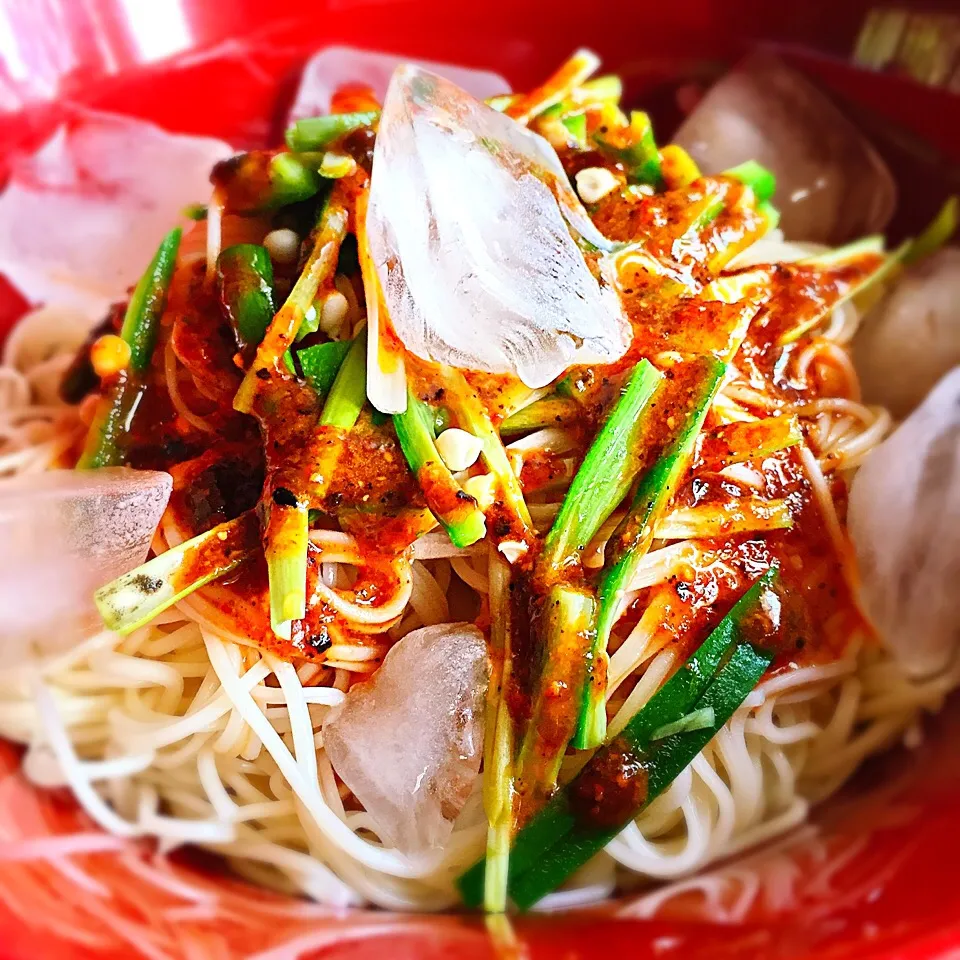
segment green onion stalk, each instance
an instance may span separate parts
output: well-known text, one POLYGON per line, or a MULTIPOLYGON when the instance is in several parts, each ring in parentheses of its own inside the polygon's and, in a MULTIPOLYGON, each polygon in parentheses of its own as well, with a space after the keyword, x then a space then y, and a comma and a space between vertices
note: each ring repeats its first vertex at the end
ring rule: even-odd
MULTIPOLYGON (((620 734, 596 752, 571 782, 561 789, 518 833, 509 855, 507 883, 508 898, 521 909, 528 909, 588 861, 667 788, 735 713, 771 664, 776 640, 782 625, 770 613, 780 608, 777 568, 771 568, 747 590, 707 639, 628 722, 620 734)), ((460 876, 458 886, 467 906, 480 906, 491 867, 489 855, 460 876)), ((502 872, 502 861, 495 865, 502 872)))
POLYGON ((325 398, 330 391, 353 342, 351 339, 340 341, 329 341, 299 349, 296 353, 296 361, 304 378, 319 398, 325 398))
POLYGON ((264 550, 268 571, 271 629, 279 637, 288 641, 291 637, 292 621, 305 619, 306 613, 306 584, 309 538, 309 519, 307 503, 299 499, 286 488, 277 488, 272 495, 272 501, 265 506, 265 519, 263 535, 264 550))
MULTIPOLYGON (((691 193, 689 184, 677 188, 687 200, 681 212, 672 217, 670 229, 680 247, 689 249, 690 255, 698 259, 703 257, 704 241, 710 239, 707 232, 722 214, 740 209, 741 216, 722 231, 722 239, 708 256, 706 266, 711 273, 717 274, 740 252, 775 226, 779 215, 770 202, 775 186, 774 174, 752 160, 715 177, 705 177, 698 182, 695 195, 691 193)), ((645 253, 643 241, 625 245, 618 251, 618 255, 629 254, 633 259, 645 253)), ((659 166, 654 166, 651 158, 648 173, 634 173, 635 178, 657 176, 662 180, 662 158, 657 153, 659 166)), ((642 120, 635 115, 632 124, 636 126, 637 145, 634 149, 640 152, 646 136, 639 136, 646 128, 642 120)), ((622 160, 624 150, 611 148, 622 160)))
POLYGON ((234 156, 216 164, 211 174, 211 180, 226 212, 248 215, 261 213, 309 199, 317 194, 326 181, 301 158, 292 153, 259 150, 234 156))
POLYGON ((620 395, 586 455, 564 499, 535 566, 534 588, 545 593, 544 614, 538 622, 542 652, 534 692, 534 708, 518 761, 520 817, 539 806, 552 792, 566 747, 578 729, 579 713, 569 711, 569 698, 582 698, 596 648, 596 604, 591 590, 580 590, 561 582, 580 574, 580 555, 628 491, 641 465, 635 455, 643 422, 651 416, 647 406, 663 376, 644 359, 634 367, 621 388, 620 395))
POLYGON ((459 370, 447 367, 442 370, 445 382, 445 401, 451 409, 459 425, 481 439, 481 457, 496 480, 499 488, 498 509, 502 511, 503 527, 508 531, 501 536, 497 534, 498 541, 513 540, 528 546, 534 541, 533 526, 519 480, 513 471, 498 431, 482 403, 459 370))
POLYGON ((586 115, 582 113, 571 115, 560 118, 561 123, 569 134, 575 148, 579 150, 586 150, 588 146, 586 115))
POLYGON ((721 425, 703 436, 693 468, 695 472, 702 471, 718 472, 726 467, 749 460, 762 459, 799 444, 803 441, 803 433, 797 416, 781 415, 754 421, 737 422, 721 425))
POLYGON ((234 333, 238 348, 245 353, 252 353, 260 345, 277 311, 272 264, 268 251, 262 245, 245 243, 235 245, 223 250, 218 258, 216 267, 217 289, 221 307, 234 333))
POLYGON ((339 182, 322 210, 315 232, 311 253, 303 270, 283 305, 273 318, 259 346, 255 357, 234 400, 234 408, 243 413, 253 413, 256 397, 269 392, 271 379, 290 375, 285 366, 281 367, 282 358, 295 339, 305 314, 312 304, 321 286, 332 281, 338 261, 340 248, 347 231, 348 213, 339 182))
MULTIPOLYGON (((279 383, 292 377, 284 358, 321 286, 332 281, 348 222, 342 183, 338 183, 323 207, 314 233, 311 252, 302 272, 283 305, 270 322, 257 349, 256 354, 234 399, 234 406, 238 411, 257 414, 266 427, 273 418, 293 415, 290 411, 276 410, 279 383)), ((278 636, 289 637, 291 621, 304 618, 306 609, 306 576, 309 522, 307 498, 300 492, 271 482, 269 476, 263 503, 264 527, 264 550, 267 561, 272 625, 278 636)), ((353 395, 345 386, 334 398, 336 380, 325 403, 343 403, 343 393, 353 395)))
POLYGON ((407 409, 402 413, 393 415, 394 427, 404 455, 424 494, 428 506, 436 519, 446 531, 455 547, 466 547, 482 539, 486 531, 485 519, 474 498, 465 492, 444 463, 435 445, 437 416, 431 407, 417 396, 414 390, 408 387, 407 409))
POLYGON ((654 401, 658 406, 658 416, 662 416, 667 405, 678 410, 674 415, 679 424, 663 451, 649 469, 641 475, 627 514, 608 541, 605 568, 598 587, 598 618, 587 683, 584 688, 580 717, 574 744, 579 749, 594 748, 602 742, 606 733, 606 688, 607 644, 614 625, 619 616, 622 600, 653 540, 656 524, 673 495, 690 462, 697 437, 726 372, 726 364, 711 357, 689 359, 684 365, 693 375, 680 381, 689 385, 689 390, 679 389, 679 403, 671 403, 670 397, 677 389, 678 381, 664 381, 654 401))
POLYGON ((663 187, 663 175, 660 155, 653 134, 652 126, 649 116, 641 111, 632 111, 627 129, 620 134, 616 142, 599 133, 595 138, 602 149, 611 154, 622 163, 631 183, 648 184, 658 190, 663 187))
POLYGON ((546 537, 538 563, 539 579, 546 579, 562 571, 578 561, 579 554, 595 536, 602 525, 625 496, 640 466, 634 459, 633 454, 637 443, 638 421, 649 418, 650 412, 644 412, 663 376, 646 360, 641 360, 629 374, 606 421, 594 440, 574 478, 553 524, 546 537))
MULTIPOLYGON (((348 343, 326 396, 319 422, 320 426, 348 431, 355 426, 364 405, 366 394, 366 366, 367 334, 364 328, 354 339, 348 343)), ((333 367, 338 349, 330 359, 333 367)), ((329 375, 329 369, 324 372, 324 378, 329 375)), ((322 468, 319 473, 327 475, 322 468)))
POLYGON ((779 221, 779 212, 770 201, 776 189, 776 180, 773 173, 758 163, 752 160, 723 172, 719 178, 708 178, 726 191, 718 209, 703 211, 705 220, 697 226, 697 233, 701 232, 721 214, 728 211, 740 213, 736 220, 737 230, 732 230, 728 224, 718 231, 720 238, 706 262, 707 269, 714 275, 719 275, 731 260, 777 225, 779 221), (736 190, 735 183, 742 184, 745 189, 736 190))
POLYGON ((114 466, 124 463, 122 440, 129 433, 144 390, 143 377, 151 362, 175 264, 181 236, 181 228, 175 228, 163 239, 146 271, 139 280, 128 304, 122 325, 120 335, 130 348, 130 358, 127 370, 122 371, 99 400, 83 451, 76 466, 82 469, 114 466))
POLYGON ((795 267, 815 267, 822 270, 839 269, 853 265, 859 260, 876 261, 874 266, 855 282, 849 283, 842 294, 833 299, 825 298, 818 304, 818 309, 803 318, 779 338, 778 344, 782 346, 793 342, 823 322, 830 313, 849 301, 863 296, 872 290, 881 289, 885 281, 891 280, 897 274, 910 251, 912 241, 906 240, 893 251, 885 254, 883 236, 874 235, 796 262, 795 267))
POLYGON ((557 583, 547 592, 539 618, 540 649, 539 680, 517 762, 517 788, 516 819, 521 823, 542 806, 554 791, 566 747, 576 731, 577 713, 570 710, 570 694, 583 688, 586 677, 585 651, 590 649, 594 629, 596 601, 591 589, 557 583))
POLYGON ((527 94, 513 99, 506 105, 503 112, 521 124, 526 124, 532 119, 567 98, 575 89, 586 81, 598 68, 600 61, 596 54, 587 49, 579 49, 563 65, 540 86, 527 94))
MULTIPOLYGON (((248 511, 235 519, 227 521, 174 547, 99 589, 94 597, 106 625, 115 631, 126 634, 148 622, 168 607, 204 585, 230 574, 257 552, 261 544, 259 522, 255 511, 248 511)), ((337 383, 338 370, 332 371, 331 384, 337 384, 335 390, 327 388, 331 395, 321 414, 321 427, 348 429, 354 425, 363 402, 365 342, 362 335, 355 341, 346 343, 347 353, 353 350, 350 366, 342 365, 343 375, 337 383)), ((271 613, 282 625, 287 609, 281 606, 271 613)), ((299 581, 298 568, 291 562, 289 570, 291 582, 299 581)), ((291 523, 292 535, 301 536, 298 516, 291 523)), ((281 581, 288 573, 282 569, 278 571, 281 581)), ((305 544, 301 552, 306 555, 305 544)))
POLYGON ((94 599, 107 627, 121 634, 127 634, 147 623, 169 607, 204 585, 230 573, 255 554, 259 547, 260 527, 256 513, 251 510, 232 520, 220 524, 168 550, 97 590, 94 599))
MULTIPOLYGON (((244 363, 248 365, 264 337, 277 311, 272 262, 268 252, 263 245, 246 243, 235 245, 223 251, 218 258, 216 270, 217 289, 221 307, 231 326, 244 363)), ((293 356, 289 348, 284 355, 285 366, 292 373, 296 372, 293 356)), ((303 336, 307 324, 302 322, 296 339, 303 336)))
POLYGON ((945 202, 934 218, 919 236, 912 241, 903 258, 903 266, 909 266, 931 255, 946 245, 956 233, 960 217, 960 198, 951 195, 945 202))
POLYGON ((491 545, 490 552, 489 580, 491 677, 488 687, 485 718, 483 800, 488 823, 485 864, 488 868, 481 880, 477 903, 482 901, 486 913, 502 913, 506 908, 511 843, 513 838, 514 770, 515 730, 508 702, 508 692, 512 683, 513 631, 510 591, 511 572, 509 566, 491 545))
POLYGON ((561 396, 548 396, 530 403, 505 419, 500 426, 500 436, 512 436, 573 422, 582 414, 582 407, 575 400, 561 396))
POLYGON ((715 274, 719 274, 733 258, 766 233, 777 227, 780 221, 780 212, 772 202, 776 189, 776 178, 772 171, 751 160, 725 171, 725 175, 738 180, 748 187, 750 192, 742 201, 748 208, 752 207, 759 216, 759 220, 752 225, 739 240, 727 244, 713 256, 710 266, 715 274))
POLYGON ((322 150, 343 137, 363 127, 371 127, 379 118, 379 111, 362 111, 352 113, 336 114, 307 118, 296 121, 286 130, 286 142, 290 150, 299 153, 313 152, 322 150))
MULTIPOLYGON (((761 679, 773 660, 773 653, 745 643, 738 646, 696 704, 696 712, 713 716, 713 723, 698 729, 675 733, 643 749, 617 738, 601 750, 573 782, 556 807, 547 807, 550 820, 562 813, 565 800, 568 811, 559 827, 570 826, 565 836, 508 886, 510 897, 521 910, 528 909, 563 882, 607 845, 648 804, 660 796, 728 721, 761 679), (610 811, 600 802, 593 801, 597 783, 609 788, 608 772, 612 769, 626 772, 636 783, 634 797, 625 812, 610 811)), ((525 858, 520 864, 521 869, 528 862, 525 858)))
MULTIPOLYGON (((703 248, 703 234, 726 208, 730 194, 739 192, 734 184, 724 179, 707 177, 698 184, 696 192, 693 196, 688 188, 678 188, 686 202, 671 217, 669 230, 674 244, 679 249, 687 248, 697 256, 701 256, 703 248)), ((648 251, 646 240, 639 240, 621 245, 609 255, 615 265, 626 259, 633 265, 642 264, 647 272, 662 279, 666 291, 676 291, 676 295, 684 294, 691 295, 696 291, 648 251)), ((659 198, 652 198, 651 202, 660 203, 659 198)))
MULTIPOLYGON (((309 500, 284 487, 275 487, 265 506, 266 520, 264 535, 264 547, 268 570, 272 629, 280 638, 289 639, 292 621, 306 616, 306 577, 309 536, 309 500)), ((316 501, 320 499, 336 468, 342 445, 342 435, 354 427, 365 402, 366 388, 366 333, 364 329, 351 344, 339 368, 324 402, 318 423, 320 433, 317 460, 314 466, 310 498, 316 501)))

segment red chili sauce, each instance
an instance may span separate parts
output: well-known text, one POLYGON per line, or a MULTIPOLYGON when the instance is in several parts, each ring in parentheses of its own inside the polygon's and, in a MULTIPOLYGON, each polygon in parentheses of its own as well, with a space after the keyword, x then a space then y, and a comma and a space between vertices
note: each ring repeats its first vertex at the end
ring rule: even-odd
MULTIPOLYGON (((294 624, 291 642, 279 641, 270 628, 265 564, 252 535, 276 491, 320 514, 314 524, 340 528, 356 537, 364 562, 350 596, 355 602, 375 605, 392 592, 396 576, 389 563, 435 523, 424 506, 452 493, 447 480, 426 472, 413 478, 389 418, 364 412, 352 431, 316 426, 322 403, 308 386, 287 373, 276 356, 262 371, 251 418, 232 406, 242 375, 236 341, 198 261, 182 263, 176 272, 144 396, 127 443, 129 463, 173 471, 177 482, 169 513, 185 536, 246 515, 240 532, 189 557, 180 575, 184 582, 204 565, 229 565, 240 551, 253 553, 206 594, 243 634, 285 657, 315 659, 333 642, 350 642, 350 626, 321 600, 309 604, 306 620, 294 624), (165 357, 168 342, 176 360, 172 374, 180 403, 172 398, 165 357), (177 412, 184 404, 205 427, 177 412)), ((784 371, 782 338, 820 315, 878 265, 873 254, 834 268, 789 265, 764 268, 756 297, 731 305, 702 296, 715 262, 761 235, 764 219, 745 200, 744 186, 732 178, 706 177, 659 195, 614 191, 590 209, 596 226, 610 239, 638 243, 659 265, 626 261, 618 279, 624 313, 632 332, 631 346, 617 363, 569 370, 565 390, 574 414, 564 413, 562 425, 575 424, 575 449, 561 456, 539 452, 526 460, 520 481, 527 494, 549 487, 567 471, 564 459, 580 462, 634 364, 647 358, 663 372, 663 381, 635 427, 632 457, 641 476, 671 449, 677 427, 697 403, 705 365, 728 357, 749 321, 749 332, 735 359, 741 373, 784 404, 810 394, 784 371)), ((725 463, 746 461, 763 472, 763 499, 788 501, 792 529, 728 536, 701 544, 712 562, 640 595, 617 631, 617 643, 654 599, 662 613, 660 646, 675 645, 681 659, 696 647, 749 584, 773 563, 779 564, 785 588, 803 610, 782 642, 774 669, 837 658, 866 629, 850 591, 846 556, 837 553, 794 451, 780 451, 755 462, 741 452, 751 432, 722 429, 709 416, 695 458, 674 492, 679 505, 718 504, 735 512, 737 500, 758 495, 717 475, 725 463)), ((543 583, 517 574, 511 590, 516 652, 511 708, 519 722, 528 715, 543 583)), ((238 210, 268 189, 270 152, 220 164, 212 177, 238 210)), ((464 379, 495 428, 521 404, 526 390, 512 377, 466 370, 464 379)), ((348 230, 356 231, 364 205, 374 135, 364 130, 344 138, 343 149, 358 161, 359 171, 335 187, 349 215, 348 230)), ((414 391, 441 414, 450 414, 448 377, 435 364, 405 356, 414 391)), ((502 496, 486 511, 488 535, 495 541, 523 536, 502 496)), ((402 350, 383 310, 379 345, 386 356, 402 350)), ((307 597, 313 596, 319 573, 318 551, 309 547, 307 597)), ((360 265, 347 245, 340 264, 357 283, 360 265)), ((562 575, 591 586, 597 573, 574 567, 562 575)), ((591 157, 569 154, 571 175, 591 157)), ((555 703, 575 711, 577 704, 559 690, 555 703)))

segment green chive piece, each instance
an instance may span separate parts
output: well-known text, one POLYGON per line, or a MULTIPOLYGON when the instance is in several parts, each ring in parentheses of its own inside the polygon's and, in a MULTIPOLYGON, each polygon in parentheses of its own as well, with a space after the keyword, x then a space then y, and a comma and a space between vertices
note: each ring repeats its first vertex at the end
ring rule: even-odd
POLYGON ((181 239, 181 228, 174 228, 162 241, 149 266, 137 283, 126 310, 120 334, 129 346, 131 354, 128 367, 100 398, 77 468, 86 469, 120 465, 124 462, 124 454, 121 448, 122 440, 129 432, 145 388, 140 379, 150 366, 181 239))
MULTIPOLYGON (((592 758, 581 774, 559 792, 519 831, 510 854, 510 891, 515 903, 528 906, 557 886, 579 865, 578 858, 588 859, 675 779, 749 694, 773 657, 759 652, 750 644, 771 641, 781 626, 774 620, 780 605, 778 571, 772 567, 748 589, 710 635, 625 726, 619 735, 592 758), (636 807, 627 806, 621 824, 611 828, 581 822, 570 803, 577 784, 587 782, 619 752, 635 758, 638 766, 647 765, 648 791, 637 796, 636 807), (657 732, 695 712, 713 710, 713 726, 673 735, 654 747, 660 769, 651 777, 647 753, 657 732), (727 669, 741 650, 746 651, 718 691, 727 693, 724 699, 706 697, 724 663, 727 669), (539 864, 549 861, 553 867, 529 886, 525 895, 521 882, 527 874, 537 874, 539 864), (581 836, 565 850, 564 841, 577 829, 581 836), (577 858, 554 858, 554 851, 560 854, 576 851, 577 858), (749 674, 743 673, 744 662, 752 666, 749 674), (677 749, 680 743, 686 743, 683 754, 677 749)), ((483 896, 486 864, 482 859, 458 879, 458 886, 466 906, 479 906, 483 896)))
MULTIPOLYGON (((685 363, 694 373, 686 408, 676 414, 681 423, 657 461, 640 479, 628 513, 608 542, 607 560, 598 590, 599 612, 592 664, 582 703, 580 721, 574 743, 580 750, 599 746, 606 734, 605 685, 608 640, 620 611, 620 603, 653 539, 656 522, 674 494, 678 483, 689 464, 697 437, 726 371, 726 364, 711 357, 701 357, 685 363)), ((661 410, 676 381, 664 381, 661 410)))
POLYGON ((538 677, 529 721, 517 763, 518 817, 522 823, 528 812, 539 809, 555 789, 558 775, 567 745, 576 730, 577 716, 570 710, 569 693, 583 688, 587 666, 586 659, 591 643, 596 604, 592 591, 561 584, 551 587, 546 596, 540 618, 542 637, 540 663, 534 674, 538 677))
POLYGON ((320 418, 320 425, 349 430, 355 425, 366 399, 366 361, 367 339, 365 328, 350 344, 330 387, 320 418))
POLYGON ((269 505, 265 551, 268 573, 271 625, 275 635, 290 640, 291 622, 306 617, 306 586, 309 527, 308 508, 300 503, 290 506, 279 504, 275 501, 269 505))
POLYGON ((221 306, 231 325, 239 347, 243 349, 254 348, 260 344, 277 310, 272 263, 267 248, 257 244, 238 244, 225 249, 217 259, 217 286, 221 306))
POLYGON ((956 232, 960 218, 960 198, 951 195, 945 202, 933 220, 911 244, 903 258, 904 265, 910 265, 932 254, 947 244, 956 232))
POLYGON ((304 377, 320 398, 324 398, 329 393, 353 341, 330 341, 298 350, 297 357, 304 377))
POLYGON ((393 416, 393 422, 401 448, 433 514, 447 532, 453 544, 458 547, 466 547, 482 539, 486 532, 485 517, 474 499, 465 493, 443 461, 435 445, 436 413, 409 388, 406 410, 393 416))
POLYGON ((95 603, 107 627, 121 634, 127 634, 147 623, 170 606, 206 584, 231 572, 255 553, 259 545, 259 524, 253 510, 221 524, 159 555, 97 590, 94 596, 95 603))
POLYGON ((586 547, 625 495, 640 466, 630 455, 636 446, 638 420, 650 417, 643 412, 663 376, 645 359, 634 367, 620 391, 620 395, 603 426, 592 443, 564 499, 559 512, 546 538, 538 567, 543 576, 549 577, 576 561, 579 551, 586 547))
POLYGON ((360 128, 373 125, 379 115, 379 111, 364 111, 352 113, 335 114, 302 119, 297 121, 286 130, 286 142, 291 151, 298 152, 317 151, 325 148, 336 140, 360 128))
POLYGON ((180 228, 174 228, 162 241, 151 263, 138 282, 127 308, 119 335, 129 344, 131 351, 130 368, 136 374, 142 374, 149 366, 155 345, 161 318, 165 308, 171 278, 173 273, 182 232, 180 228))
POLYGON ((753 160, 749 160, 723 172, 723 175, 736 179, 751 188, 759 205, 771 201, 776 189, 776 178, 772 171, 753 160))

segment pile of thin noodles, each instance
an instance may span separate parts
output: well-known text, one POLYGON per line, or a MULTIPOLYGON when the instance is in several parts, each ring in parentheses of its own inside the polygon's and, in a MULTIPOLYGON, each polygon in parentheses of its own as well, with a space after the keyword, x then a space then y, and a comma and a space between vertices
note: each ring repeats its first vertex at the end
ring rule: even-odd
MULTIPOLYGON (((21 774, 38 787, 68 787, 103 838, 81 823, 48 820, 38 794, 35 815, 23 812, 21 779, 7 774, 0 789, 19 790, 16 818, 0 817, 0 900, 29 920, 44 888, 43 922, 58 925, 66 938, 85 943, 110 913, 109 933, 152 955, 132 934, 123 900, 112 897, 113 881, 98 878, 126 874, 181 899, 170 911, 236 909, 237 888, 199 881, 145 853, 138 841, 156 837, 159 854, 192 844, 224 856, 233 870, 258 884, 330 905, 371 904, 398 910, 435 910, 456 904, 453 879, 482 854, 486 829, 479 781, 443 851, 417 865, 379 841, 376 825, 336 778, 323 749, 324 723, 354 680, 373 671, 391 645, 414 628, 458 619, 457 596, 489 591, 485 548, 456 549, 436 531, 415 543, 413 557, 397 560, 397 592, 390 602, 363 614, 367 643, 331 646, 325 666, 284 662, 232 634, 217 612, 217 587, 206 588, 127 637, 100 632, 68 652, 7 667, 0 677, 0 736, 26 745, 21 774), (62 878, 78 895, 61 899, 50 894, 62 878)), ((564 888, 545 898, 539 910, 593 902, 645 880, 685 876, 715 860, 783 833, 804 820, 811 805, 833 792, 866 757, 898 741, 918 742, 920 713, 937 710, 960 678, 957 667, 930 680, 912 681, 883 649, 853 637, 842 660, 775 674, 754 690, 724 729, 677 779, 564 888)), ((809 427, 801 460, 837 549, 847 549, 827 480, 836 470, 848 476, 891 427, 885 411, 863 405, 846 348, 860 319, 852 306, 844 305, 791 361, 813 398, 790 409, 809 427)), ((68 356, 31 347, 44 328, 27 318, 8 342, 0 375, 0 475, 43 470, 75 439, 85 415, 57 405, 51 387, 68 356)), ((675 667, 675 651, 658 647, 656 624, 643 617, 626 639, 612 643, 609 692, 615 734, 675 667)), ((681 566, 704 558, 683 509, 666 516, 633 589, 657 588, 681 566)), ((313 531, 323 564, 322 587, 341 599, 359 557, 347 533, 313 531)), ((724 386, 713 408, 719 421, 748 420, 772 401, 735 375, 724 386)), ((514 464, 545 451, 562 454, 574 446, 562 429, 550 427, 506 446, 514 464)), ((786 243, 773 232, 745 253, 740 263, 795 259, 809 249, 786 243)), ((529 498, 534 521, 542 530, 554 516, 569 479, 529 498)), ((599 565, 615 516, 585 553, 585 565, 599 565)), ((166 371, 171 398, 182 407, 177 382, 186 375, 171 354, 166 371)), ((182 538, 168 521, 160 526, 153 548, 160 552, 182 538)), ((263 909, 290 917, 314 916, 310 907, 270 903, 263 909)), ((759 483, 748 465, 726 468, 739 484, 759 483)))

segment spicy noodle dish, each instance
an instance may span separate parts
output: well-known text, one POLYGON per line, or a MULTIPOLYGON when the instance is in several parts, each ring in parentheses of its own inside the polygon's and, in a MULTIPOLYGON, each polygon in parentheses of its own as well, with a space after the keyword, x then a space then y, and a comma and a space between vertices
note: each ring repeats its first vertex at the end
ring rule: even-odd
MULTIPOLYGON (((336 90, 325 114, 296 117, 282 147, 217 159, 211 200, 165 236, 140 279, 68 359, 61 343, 30 351, 38 314, 30 314, 7 343, 1 469, 45 517, 64 511, 84 534, 83 568, 95 577, 96 618, 85 586, 69 643, 33 637, 0 681, 0 736, 23 745, 22 773, 40 787, 65 786, 106 833, 204 847, 254 882, 328 903, 434 910, 466 905, 493 911, 586 903, 690 871, 789 830, 878 750, 922 735, 918 720, 956 685, 954 618, 937 553, 936 518, 957 475, 932 476, 942 424, 957 413, 955 370, 913 411, 954 358, 934 345, 892 402, 903 425, 862 396, 858 363, 886 388, 884 337, 898 348, 897 318, 959 269, 947 242, 957 215, 952 202, 922 235, 890 250, 876 232, 829 245, 780 221, 778 180, 761 158, 717 169, 693 130, 711 92, 671 145, 658 146, 647 114, 620 108, 621 85, 582 50, 534 91, 476 97, 426 68, 398 66, 382 101, 357 83, 336 90), (41 393, 54 369, 65 406, 41 393), (913 514, 921 476, 931 513, 913 514)), ((823 232, 860 229, 859 209, 823 232)))

